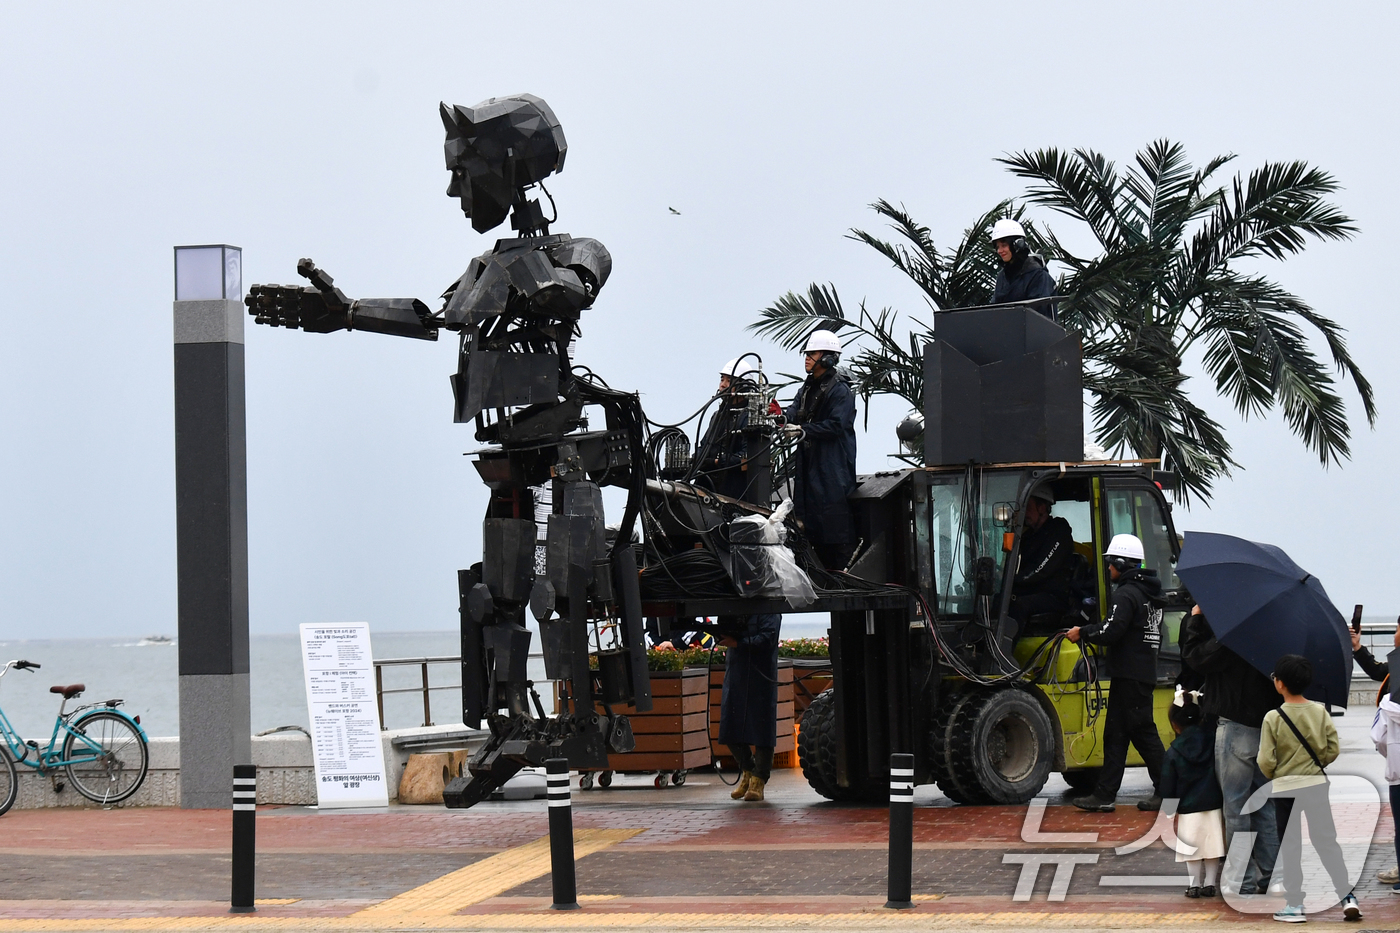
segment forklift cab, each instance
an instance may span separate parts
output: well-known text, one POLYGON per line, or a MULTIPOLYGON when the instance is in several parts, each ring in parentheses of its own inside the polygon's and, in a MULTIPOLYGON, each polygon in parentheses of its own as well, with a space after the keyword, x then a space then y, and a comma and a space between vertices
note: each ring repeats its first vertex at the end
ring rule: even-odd
MULTIPOLYGON (((1062 611, 1030 616, 1020 634, 1020 641, 1039 641, 1061 630, 1105 617, 1113 595, 1102 552, 1115 534, 1135 534, 1144 543, 1144 566, 1157 571, 1167 602, 1158 668, 1158 684, 1173 684, 1180 670, 1179 630, 1190 605, 1174 570, 1181 544, 1172 524, 1170 506, 1148 466, 1088 463, 1043 468, 986 466, 931 474, 930 481, 931 546, 936 615, 943 620, 966 619, 964 641, 970 643, 998 628, 1010 609, 1013 585, 1020 559, 1027 502, 1033 493, 1047 488, 1054 496, 1052 516, 1063 518, 1071 527, 1074 550, 1067 573, 1070 594, 1062 611)), ((1014 654, 1023 655, 1019 642, 1014 654)))
MULTIPOLYGON (((1055 499, 1052 514, 1065 519, 1073 530, 1074 552, 1069 571, 1074 602, 1065 613, 1031 616, 1021 634, 1026 637, 1049 636, 1063 629, 1104 619, 1111 604, 1112 588, 1102 552, 1116 534, 1132 534, 1143 542, 1145 568, 1157 571, 1167 604, 1164 610, 1162 643, 1158 660, 1158 684, 1173 684, 1181 671, 1180 629, 1190 605, 1175 571, 1181 543, 1171 523, 1171 506, 1147 470, 1122 470, 1081 477, 1055 470, 1050 476, 1030 476, 1018 501, 1018 515, 1022 515, 1032 492, 1048 487, 1055 499)), ((1009 553, 1003 567, 1002 612, 1007 610, 1017 560, 1022 529, 1018 528, 1004 541, 1009 553)))

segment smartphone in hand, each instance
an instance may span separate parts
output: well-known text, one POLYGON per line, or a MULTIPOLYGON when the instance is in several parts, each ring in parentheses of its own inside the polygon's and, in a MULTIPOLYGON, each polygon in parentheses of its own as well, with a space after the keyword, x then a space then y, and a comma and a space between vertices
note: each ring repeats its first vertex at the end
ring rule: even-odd
POLYGON ((1351 620, 1351 627, 1352 631, 1359 634, 1361 631, 1361 623, 1363 608, 1363 604, 1355 604, 1351 620))

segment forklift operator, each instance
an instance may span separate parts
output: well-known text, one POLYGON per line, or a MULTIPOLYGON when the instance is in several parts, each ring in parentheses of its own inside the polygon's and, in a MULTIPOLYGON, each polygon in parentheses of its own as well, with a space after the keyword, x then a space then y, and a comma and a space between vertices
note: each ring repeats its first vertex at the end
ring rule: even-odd
POLYGON ((1014 627, 1008 634, 1013 642, 1031 616, 1049 613, 1062 614, 1073 608, 1071 563, 1074 553, 1073 532, 1066 519, 1050 515, 1055 496, 1048 487, 1041 487, 1032 493, 1026 504, 1026 518, 1009 612, 1014 627))

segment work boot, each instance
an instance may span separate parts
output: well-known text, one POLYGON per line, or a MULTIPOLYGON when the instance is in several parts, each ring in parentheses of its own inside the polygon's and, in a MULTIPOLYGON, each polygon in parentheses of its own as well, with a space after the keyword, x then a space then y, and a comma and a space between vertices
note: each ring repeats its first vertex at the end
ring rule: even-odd
POLYGON ((754 775, 748 771, 744 771, 730 795, 733 800, 744 799, 749 789, 751 783, 754 779, 754 775))
POLYGON ((1096 792, 1084 797, 1076 798, 1069 801, 1075 806, 1086 811, 1097 812, 1114 812, 1116 808, 1113 800, 1100 797, 1096 792))
POLYGON ((743 800, 750 802, 764 801, 764 789, 766 785, 766 781, 762 778, 752 774, 747 791, 744 795, 743 800))

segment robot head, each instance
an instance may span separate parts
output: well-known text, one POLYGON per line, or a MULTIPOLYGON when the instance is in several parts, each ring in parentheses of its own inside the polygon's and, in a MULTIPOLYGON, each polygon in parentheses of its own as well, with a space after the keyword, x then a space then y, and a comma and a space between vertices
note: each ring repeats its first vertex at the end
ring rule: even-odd
POLYGON ((445 153, 446 167, 452 175, 446 194, 459 199, 476 232, 486 232, 501 224, 507 217, 519 190, 562 170, 568 146, 559 123, 547 102, 530 94, 521 94, 508 97, 492 98, 472 107, 440 105, 440 113, 446 130, 445 153))

